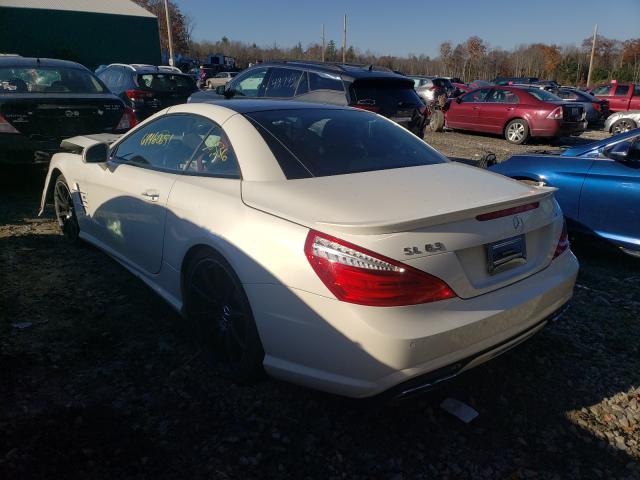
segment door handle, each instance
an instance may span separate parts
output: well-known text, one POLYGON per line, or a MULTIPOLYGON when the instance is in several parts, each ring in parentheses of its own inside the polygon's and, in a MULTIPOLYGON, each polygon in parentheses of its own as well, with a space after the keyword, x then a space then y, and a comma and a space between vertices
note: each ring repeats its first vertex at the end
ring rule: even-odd
POLYGON ((474 110, 478 110, 480 108, 476 106, 475 106, 471 108, 474 110))
POLYGON ((510 111, 514 110, 514 107, 506 107, 507 112, 508 111, 510 111))
POLYGON ((160 196, 158 192, 154 190, 149 190, 142 192, 142 196, 151 201, 154 202, 158 201, 160 196))

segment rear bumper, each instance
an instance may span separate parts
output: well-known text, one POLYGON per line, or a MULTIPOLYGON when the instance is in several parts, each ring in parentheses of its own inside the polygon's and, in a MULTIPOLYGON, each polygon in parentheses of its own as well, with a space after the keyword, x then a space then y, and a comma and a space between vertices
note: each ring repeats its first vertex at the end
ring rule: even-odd
POLYGON ((322 296, 277 285, 245 285, 266 354, 264 367, 272 376, 333 393, 353 397, 370 397, 432 372, 439 378, 455 375, 480 364, 532 335, 543 326, 544 320, 558 310, 571 298, 579 264, 571 252, 567 252, 542 271, 510 286, 469 299, 457 298, 433 303, 403 307, 381 308, 353 305, 322 296), (442 368, 450 373, 442 376, 442 368))
POLYGON ((49 138, 35 139, 19 134, 0 134, 0 163, 5 164, 10 164, 33 163, 38 160, 47 161, 50 156, 60 149, 60 143, 62 139, 54 138, 49 138))
POLYGON ((566 304, 551 315, 514 336, 500 343, 440 369, 414 378, 398 385, 381 394, 380 396, 396 400, 412 397, 429 391, 446 382, 455 378, 466 371, 506 352, 532 337, 546 326, 548 322, 558 320, 567 309, 566 304))
POLYGON ((532 125, 530 131, 531 136, 536 137, 551 137, 575 134, 580 133, 586 130, 588 124, 587 120, 576 122, 569 122, 554 120, 546 120, 539 121, 532 125))

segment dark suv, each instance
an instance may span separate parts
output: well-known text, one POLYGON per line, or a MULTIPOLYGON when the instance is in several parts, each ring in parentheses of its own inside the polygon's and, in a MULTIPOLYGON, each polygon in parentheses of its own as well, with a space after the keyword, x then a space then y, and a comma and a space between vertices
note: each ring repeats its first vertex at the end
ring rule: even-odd
POLYGON ((185 103, 190 95, 198 89, 192 75, 180 73, 175 69, 169 67, 135 64, 112 64, 99 71, 98 76, 112 92, 119 96, 124 102, 134 110, 136 118, 140 121, 162 109, 170 106, 185 103))
POLYGON ((371 66, 295 61, 261 63, 240 73, 225 86, 221 86, 212 91, 202 91, 194 93, 189 99, 190 103, 199 102, 218 101, 225 98, 242 98, 289 99, 308 102, 346 105, 375 112, 389 118, 422 138, 425 126, 425 107, 413 88, 413 81, 401 75, 385 70, 379 70, 371 66))

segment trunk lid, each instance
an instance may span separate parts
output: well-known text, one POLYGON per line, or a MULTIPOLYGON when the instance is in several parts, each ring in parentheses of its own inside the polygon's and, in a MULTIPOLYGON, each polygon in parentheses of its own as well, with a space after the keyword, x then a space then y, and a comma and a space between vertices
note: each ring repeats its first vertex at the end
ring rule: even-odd
POLYGON ((14 94, 2 99, 0 106, 0 114, 22 134, 36 140, 54 140, 77 135, 106 132, 112 132, 118 124, 124 112, 124 106, 121 100, 111 94, 52 94, 40 95, 32 93, 26 94, 14 94))
POLYGON ((460 297, 467 298, 505 286, 540 270, 549 264, 562 227, 561 216, 553 197, 554 189, 533 187, 477 168, 455 163, 433 165, 335 176, 273 182, 242 182, 242 200, 249 206, 305 226, 343 239, 391 258, 402 261, 441 278, 449 284, 460 297), (522 235, 526 248, 526 262, 514 263, 513 268, 502 269, 498 272, 489 272, 487 261, 488 245, 522 235), (533 209, 483 221, 476 219, 478 215, 536 203, 533 209))

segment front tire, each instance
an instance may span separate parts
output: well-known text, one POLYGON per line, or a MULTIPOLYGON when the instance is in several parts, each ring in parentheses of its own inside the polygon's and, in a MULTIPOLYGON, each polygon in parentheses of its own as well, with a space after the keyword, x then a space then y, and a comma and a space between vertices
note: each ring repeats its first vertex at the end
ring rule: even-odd
POLYGON ((611 128, 611 133, 615 135, 616 134, 624 133, 636 128, 637 128, 636 122, 630 119, 626 118, 622 118, 614 122, 611 128))
POLYGON ((429 128, 433 132, 442 132, 444 128, 445 120, 444 113, 440 110, 436 110, 432 112, 430 117, 429 128))
POLYGON ((505 138, 509 143, 516 144, 521 144, 525 143, 529 136, 529 128, 527 122, 521 119, 514 119, 507 124, 505 128, 504 133, 505 138))
POLYGON ((55 179, 54 190, 54 206, 57 220, 62 232, 67 239, 72 242, 76 242, 79 237, 80 229, 70 189, 64 176, 61 174, 55 179))
POLYGON ((264 353, 249 303, 241 283, 229 263, 220 255, 212 250, 204 249, 196 253, 188 263, 184 280, 185 313, 193 326, 197 343, 218 365, 223 375, 239 383, 250 383, 261 376, 264 353))

